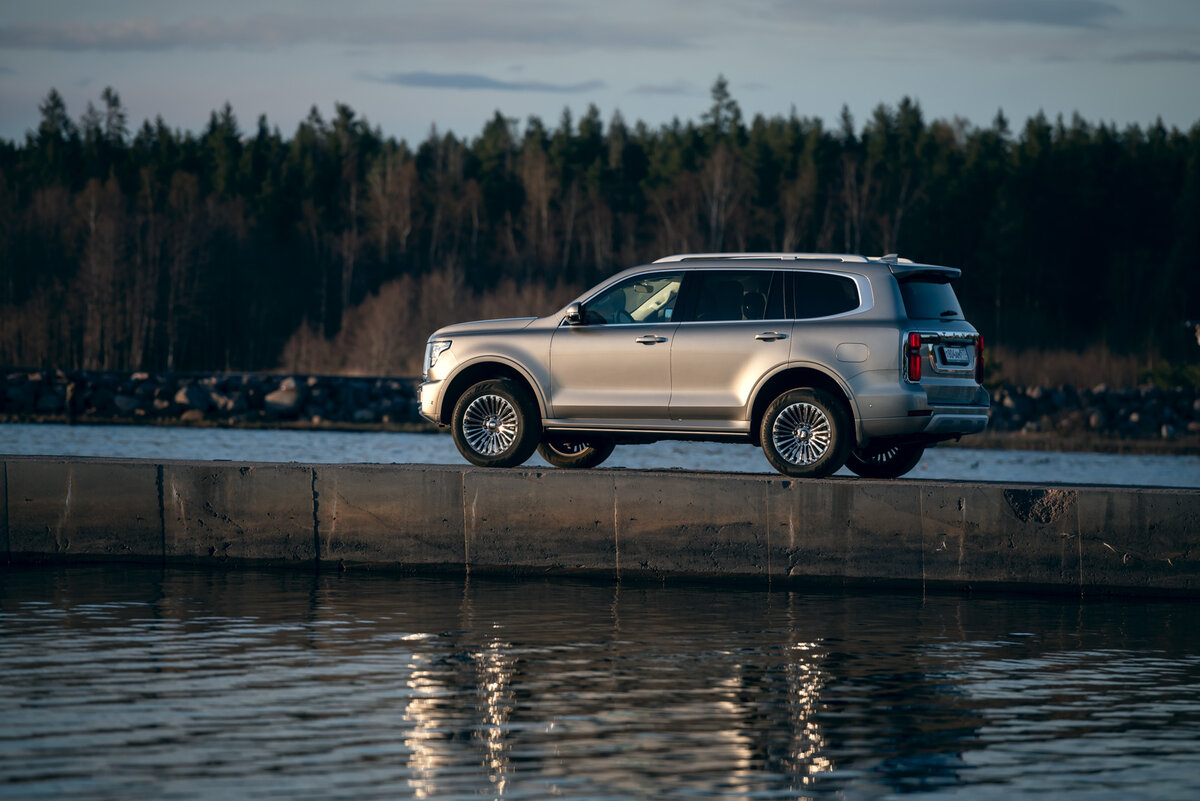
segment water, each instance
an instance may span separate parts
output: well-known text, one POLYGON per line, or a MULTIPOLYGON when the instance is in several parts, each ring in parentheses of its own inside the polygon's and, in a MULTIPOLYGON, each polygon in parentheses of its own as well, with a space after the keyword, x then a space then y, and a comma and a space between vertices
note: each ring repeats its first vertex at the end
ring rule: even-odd
POLYGON ((1200 634, 1193 603, 784 592, 742 587, 495 580, 91 567, 28 569, 0 573, 0 796, 19 798, 129 799, 616 798, 860 799, 884 797, 1181 799, 1200 797, 1200 634))
MULTIPOLYGON (((448 434, 340 432, 336 431, 259 430, 175 427, 33 424, 0 424, 0 454, 101 456, 108 457, 321 463, 390 463, 465 464, 448 434)), ((1150 486, 1200 488, 1200 455, 1133 455, 986 450, 955 447, 937 447, 927 450, 922 462, 906 478, 922 479, 1150 486)), ((673 468, 758 473, 774 473, 760 449, 749 445, 665 441, 646 445, 619 446, 603 467, 646 468, 673 468)), ((535 455, 527 464, 548 467, 535 455)), ((837 475, 852 475, 844 468, 837 475)))

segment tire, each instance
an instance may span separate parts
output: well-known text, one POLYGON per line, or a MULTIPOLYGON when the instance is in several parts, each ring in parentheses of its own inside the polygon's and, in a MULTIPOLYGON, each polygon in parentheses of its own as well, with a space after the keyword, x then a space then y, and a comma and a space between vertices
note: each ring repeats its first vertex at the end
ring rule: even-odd
POLYGON ((542 458, 554 467, 580 469, 595 467, 602 463, 613 453, 616 444, 611 441, 603 439, 591 440, 575 440, 558 437, 544 437, 537 447, 537 451, 542 458))
POLYGON ((511 379, 500 378, 482 381, 469 388, 455 403, 452 420, 452 432, 455 444, 459 451, 470 463, 484 467, 512 467, 522 464, 530 457, 537 446, 541 433, 540 415, 536 404, 523 387, 511 379))
POLYGON ((846 467, 859 476, 869 478, 897 478, 911 471, 919 462, 925 450, 924 445, 906 444, 878 446, 861 451, 857 449, 852 450, 846 461, 846 467))
POLYGON ((760 426, 760 440, 768 461, 778 472, 795 477, 814 478, 828 476, 843 466, 849 454, 851 443, 850 423, 844 407, 830 393, 817 389, 795 389, 782 394, 769 404, 760 426))

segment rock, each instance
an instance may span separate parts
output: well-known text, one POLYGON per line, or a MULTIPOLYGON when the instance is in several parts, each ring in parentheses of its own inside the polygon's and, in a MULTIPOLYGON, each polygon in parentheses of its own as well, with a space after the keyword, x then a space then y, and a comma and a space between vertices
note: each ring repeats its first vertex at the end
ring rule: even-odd
POLYGON ((235 406, 234 400, 226 395, 214 390, 211 394, 212 403, 215 408, 224 413, 231 412, 235 406))
POLYGON ((167 411, 171 408, 172 404, 169 400, 157 398, 152 401, 152 407, 154 411, 159 414, 165 413, 167 411))
POLYGON ((61 411, 64 406, 64 402, 63 397, 53 390, 41 394, 37 400, 36 407, 36 411, 40 413, 53 413, 61 411))
POLYGON ((205 418, 204 412, 198 409, 189 409, 180 416, 180 420, 184 422, 194 422, 203 421, 205 418))
POLYGON ((1107 420, 1103 412, 1097 409, 1092 411, 1088 418, 1088 424, 1091 429, 1098 430, 1105 428, 1107 424, 1107 420))
MULTIPOLYGON (((264 399, 264 405, 267 410, 276 414, 287 414, 294 413, 300 405, 301 397, 299 390, 295 387, 295 383, 293 379, 291 387, 280 386, 281 388, 267 394, 264 399)), ((285 384, 291 379, 285 379, 285 384)))
POLYGON ((1187 424, 1187 432, 1195 434, 1200 434, 1200 421, 1192 421, 1187 424))
POLYGON ((129 415, 139 408, 140 402, 138 398, 127 394, 119 394, 113 397, 113 404, 122 415, 129 415))
POLYGON ((1175 427, 1168 424, 1162 424, 1160 431, 1161 438, 1165 440, 1173 439, 1178 435, 1175 427))
POLYGON ((203 412, 212 407, 212 391, 192 383, 179 389, 174 397, 174 401, 181 406, 203 412))
POLYGON ((370 409, 357 409, 352 416, 352 420, 357 423, 366 423, 375 422, 376 418, 375 412, 370 409))
POLYGON ((14 386, 8 387, 7 392, 8 402, 14 411, 22 412, 26 412, 30 410, 34 407, 36 400, 36 387, 27 382, 14 386))

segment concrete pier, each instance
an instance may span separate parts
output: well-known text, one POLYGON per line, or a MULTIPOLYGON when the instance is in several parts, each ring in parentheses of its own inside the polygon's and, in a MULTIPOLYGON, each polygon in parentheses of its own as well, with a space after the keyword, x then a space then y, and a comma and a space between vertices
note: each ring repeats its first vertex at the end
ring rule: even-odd
POLYGON ((11 563, 62 561, 115 561, 213 565, 251 564, 295 568, 582 574, 611 579, 630 577, 732 579, 782 583, 848 583, 1080 593, 1200 596, 1200 490, 859 479, 793 480, 784 476, 627 470, 481 469, 465 466, 284 464, 96 459, 65 457, 0 457, 0 553, 11 563))

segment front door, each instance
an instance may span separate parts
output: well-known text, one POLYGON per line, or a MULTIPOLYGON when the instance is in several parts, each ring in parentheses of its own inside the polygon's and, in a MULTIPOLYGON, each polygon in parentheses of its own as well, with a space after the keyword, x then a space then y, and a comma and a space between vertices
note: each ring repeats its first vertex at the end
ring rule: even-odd
POLYGON ((604 290, 584 302, 581 325, 561 325, 552 336, 550 362, 550 405, 555 419, 601 423, 605 421, 666 421, 671 393, 671 350, 678 325, 672 318, 682 278, 679 271, 636 275, 604 290))

